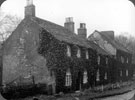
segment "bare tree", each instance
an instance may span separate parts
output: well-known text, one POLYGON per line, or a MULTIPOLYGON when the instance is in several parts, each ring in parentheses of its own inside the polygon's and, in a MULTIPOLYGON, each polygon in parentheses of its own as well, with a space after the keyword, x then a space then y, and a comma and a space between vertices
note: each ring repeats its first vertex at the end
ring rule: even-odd
POLYGON ((16 16, 8 15, 0 14, 4 16, 0 17, 0 41, 2 42, 6 40, 11 34, 13 31, 21 21, 21 18, 20 18, 16 16))
POLYGON ((117 42, 118 41, 119 42, 128 49, 132 52, 133 56, 133 63, 135 63, 135 37, 131 36, 132 35, 128 36, 125 36, 121 34, 122 35, 120 35, 115 38, 117 42))

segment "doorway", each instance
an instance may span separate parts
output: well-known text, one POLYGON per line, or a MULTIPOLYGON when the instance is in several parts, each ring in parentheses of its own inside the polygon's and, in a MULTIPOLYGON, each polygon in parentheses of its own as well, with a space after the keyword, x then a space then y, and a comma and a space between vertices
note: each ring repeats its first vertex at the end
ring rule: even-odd
POLYGON ((77 75, 76 82, 76 90, 80 90, 82 86, 81 84, 82 82, 82 73, 79 71, 77 75))

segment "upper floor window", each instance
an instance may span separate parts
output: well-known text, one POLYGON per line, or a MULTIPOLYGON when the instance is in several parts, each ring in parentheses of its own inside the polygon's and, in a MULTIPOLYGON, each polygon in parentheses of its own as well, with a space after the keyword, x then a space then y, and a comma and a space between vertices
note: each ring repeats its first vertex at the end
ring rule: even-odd
POLYGON ((80 58, 81 56, 81 52, 80 48, 78 48, 77 53, 77 57, 80 58))
POLYGON ((72 79, 70 70, 68 69, 66 73, 66 74, 65 86, 71 86, 72 84, 72 79))
POLYGON ((86 59, 89 59, 89 54, 87 49, 86 52, 86 59))
POLYGON ((129 61, 127 57, 127 59, 127 64, 129 61))
POLYGON ((128 70, 126 70, 126 76, 128 76, 128 70))
POLYGON ((83 76, 83 82, 84 84, 88 82, 88 78, 87 71, 84 71, 83 76))
POLYGON ((70 58, 71 54, 71 48, 68 44, 67 47, 67 56, 69 56, 70 58))
POLYGON ((100 63, 100 56, 98 56, 97 60, 98 66, 100 63))
POLYGON ((124 59, 121 55, 121 62, 124 63, 124 59))
POLYGON ((99 69, 97 70, 96 81, 100 81, 100 76, 99 69))
POLYGON ((108 58, 106 56, 106 64, 108 64, 108 58))

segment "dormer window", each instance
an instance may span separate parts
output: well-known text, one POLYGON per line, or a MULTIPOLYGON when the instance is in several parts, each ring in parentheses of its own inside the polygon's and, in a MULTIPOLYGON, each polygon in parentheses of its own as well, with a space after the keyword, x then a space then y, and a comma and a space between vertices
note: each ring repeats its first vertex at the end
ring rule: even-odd
POLYGON ((67 56, 71 57, 71 49, 69 45, 67 45, 67 56))
POLYGON ((83 82, 84 84, 88 82, 88 78, 87 71, 84 71, 83 76, 83 82))
POLYGON ((86 52, 86 59, 89 59, 89 54, 87 49, 86 52))
POLYGON ((66 74, 65 86, 71 86, 72 85, 72 81, 70 69, 68 69, 66 73, 66 74))
POLYGON ((124 59, 121 55, 121 62, 124 63, 124 59))
POLYGON ((97 60, 98 66, 100 63, 100 56, 98 56, 97 60))
POLYGON ((77 57, 80 58, 81 56, 81 52, 80 48, 78 48, 77 53, 77 57))

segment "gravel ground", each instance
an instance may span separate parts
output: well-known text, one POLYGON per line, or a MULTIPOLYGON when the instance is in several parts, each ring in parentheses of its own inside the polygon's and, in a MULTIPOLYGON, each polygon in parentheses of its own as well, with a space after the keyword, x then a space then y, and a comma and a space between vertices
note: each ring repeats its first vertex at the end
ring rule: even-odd
MULTIPOLYGON (((123 95, 123 93, 126 94, 130 92, 135 89, 135 84, 133 84, 128 86, 123 86, 123 87, 111 90, 99 91, 94 92, 89 90, 86 90, 82 92, 80 92, 69 94, 65 94, 50 96, 42 95, 38 95, 33 97, 29 97, 20 99, 15 99, 18 100, 34 100, 34 98, 39 98, 36 100, 120 100, 120 98, 118 99, 108 99, 108 96, 109 98, 116 97, 116 96, 121 97, 117 95, 123 95), (107 98, 107 99, 101 99, 103 98, 107 98)), ((131 97, 130 93, 129 95, 126 96, 129 96, 130 95, 131 97)))

